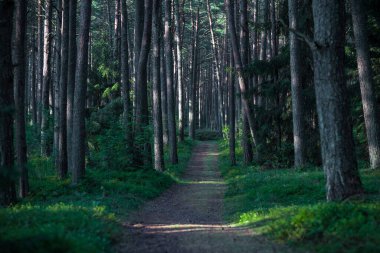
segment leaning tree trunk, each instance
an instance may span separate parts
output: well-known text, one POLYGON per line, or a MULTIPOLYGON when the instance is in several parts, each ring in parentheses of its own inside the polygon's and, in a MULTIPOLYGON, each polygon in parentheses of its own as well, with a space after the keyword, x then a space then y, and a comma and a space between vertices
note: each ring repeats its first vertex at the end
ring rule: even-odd
POLYGON ((168 134, 169 154, 170 160, 172 164, 178 164, 177 147, 176 131, 175 114, 175 94, 173 80, 173 67, 172 46, 170 26, 171 20, 171 0, 165 0, 165 12, 164 41, 164 45, 166 64, 166 75, 167 93, 168 115, 168 134))
POLYGON ((51 53, 52 45, 51 47, 52 38, 51 34, 52 30, 52 11, 53 7, 52 4, 52 0, 45 0, 45 13, 44 32, 43 55, 43 69, 42 90, 42 94, 41 125, 41 155, 46 156, 48 155, 48 135, 47 130, 48 132, 49 112, 49 90, 51 83, 51 53))
POLYGON ((152 64, 153 71, 153 76, 152 80, 153 84, 153 114, 153 119, 154 141, 154 169, 158 171, 164 171, 163 141, 162 122, 161 100, 160 67, 160 37, 161 33, 160 28, 160 21, 161 17, 160 13, 161 9, 160 7, 161 1, 157 0, 154 0, 153 5, 153 39, 152 43, 153 47, 153 66, 152 64))
POLYGON ((355 44, 357 53, 357 61, 361 93, 366 130, 370 162, 371 169, 380 168, 380 119, 374 86, 369 49, 368 41, 367 20, 366 13, 363 7, 363 1, 351 0, 352 17, 355 40, 355 44))
MULTIPOLYGON (((291 82, 292 104, 293 130, 294 156, 294 167, 303 167, 305 164, 305 142, 304 129, 305 129, 303 116, 302 85, 301 81, 302 69, 301 63, 300 54, 301 47, 298 39, 294 33, 290 32, 289 36, 290 52, 290 60, 291 82)), ((297 30, 298 28, 298 0, 288 0, 289 21, 289 25, 290 29, 297 30)))
POLYGON ((323 167, 326 175, 327 183, 327 201, 343 200, 353 195, 362 193, 363 189, 359 175, 353 138, 348 96, 344 72, 344 50, 345 28, 345 8, 343 0, 336 1, 326 0, 313 0, 313 6, 314 28, 314 41, 312 44, 314 63, 314 81, 316 96, 317 108, 320 132, 323 167))
POLYGON ((26 26, 27 4, 24 0, 17 0, 15 3, 15 16, 13 52, 14 80, 15 119, 15 136, 16 166, 18 173, 20 173, 19 182, 19 195, 23 198, 28 194, 29 188, 28 178, 27 161, 26 129, 25 126, 25 82, 26 84, 25 75, 25 48, 26 26))
POLYGON ((8 176, 13 174, 14 161, 13 146, 13 112, 14 106, 13 101, 13 77, 12 70, 11 43, 12 25, 14 5, 14 1, 10 0, 0 1, 0 67, 1 71, 0 76, 0 177, 1 181, 0 190, 0 205, 8 205, 16 200, 16 194, 15 183, 13 179, 8 176))
POLYGON ((74 91, 75 89, 76 61, 77 45, 76 35, 77 5, 77 0, 70 0, 69 9, 69 16, 70 14, 69 23, 69 31, 68 64, 67 91, 67 147, 68 167, 70 171, 72 167, 72 155, 73 157, 72 150, 73 152, 72 145, 72 139, 73 117, 74 91))
POLYGON ((87 86, 88 64, 89 31, 90 30, 91 14, 91 0, 81 0, 80 15, 80 26, 77 53, 76 69, 75 76, 74 106, 73 111, 73 121, 72 144, 72 180, 73 184, 77 184, 85 175, 85 133, 85 107, 87 86))
POLYGON ((249 126, 251 135, 254 141, 254 145, 256 146, 256 156, 260 159, 260 152, 259 145, 256 145, 257 135, 255 129, 255 125, 253 107, 253 103, 251 97, 249 93, 248 84, 246 80, 243 76, 243 68, 242 61, 238 47, 238 42, 236 34, 234 17, 233 10, 233 3, 229 0, 224 0, 227 8, 228 20, 230 32, 230 37, 233 57, 234 59, 235 70, 238 77, 239 87, 240 85, 240 90, 242 98, 242 103, 243 109, 248 119, 249 126))
POLYGON ((68 71, 68 62, 69 40, 69 0, 62 0, 62 17, 61 40, 61 54, 60 87, 59 92, 60 96, 60 100, 59 105, 60 105, 59 118, 59 136, 58 153, 59 159, 58 170, 57 174, 61 179, 66 177, 68 169, 67 152, 67 93, 68 71))

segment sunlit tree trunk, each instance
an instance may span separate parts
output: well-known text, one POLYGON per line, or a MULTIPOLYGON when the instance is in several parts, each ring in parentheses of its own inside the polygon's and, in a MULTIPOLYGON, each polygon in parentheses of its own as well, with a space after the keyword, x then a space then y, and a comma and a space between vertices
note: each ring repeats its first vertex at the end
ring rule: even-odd
POLYGON ((362 7, 365 1, 351 0, 352 20, 355 39, 355 43, 357 54, 357 64, 358 68, 360 85, 366 131, 370 161, 370 165, 372 169, 380 168, 380 117, 376 100, 371 63, 368 41, 367 20, 365 9, 362 7))
POLYGON ((175 118, 175 93, 173 81, 173 69, 172 38, 170 29, 171 23, 171 12, 172 0, 165 0, 165 14, 164 21, 165 19, 164 32, 164 45, 166 64, 166 74, 167 94, 168 116, 168 133, 169 155, 171 164, 178 164, 177 147, 176 127, 175 118))
MULTIPOLYGON (((294 167, 303 167, 305 164, 305 139, 304 132, 305 128, 303 112, 303 103, 302 84, 301 82, 302 78, 300 52, 301 49, 299 40, 296 35, 292 32, 289 33, 290 55, 291 86, 292 98, 292 106, 293 128, 294 157, 294 167)), ((298 15, 299 17, 298 8, 298 0, 288 0, 289 22, 289 26, 291 29, 298 30, 298 15)))
POLYGON ((161 1, 157 0, 154 0, 153 5, 153 32, 152 39, 153 53, 152 57, 153 65, 152 64, 153 78, 152 80, 153 84, 153 101, 152 105, 153 109, 153 120, 154 142, 154 166, 155 170, 160 171, 164 171, 163 143, 162 126, 161 94, 160 73, 160 44, 160 37, 161 33, 160 28, 161 17, 160 13, 161 9, 161 1))

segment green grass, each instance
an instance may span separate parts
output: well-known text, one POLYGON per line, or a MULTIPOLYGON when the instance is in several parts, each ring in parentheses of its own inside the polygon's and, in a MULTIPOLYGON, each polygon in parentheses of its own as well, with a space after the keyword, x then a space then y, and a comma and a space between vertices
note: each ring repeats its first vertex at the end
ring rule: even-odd
POLYGON ((180 164, 176 165, 167 165, 167 169, 163 174, 151 169, 139 169, 131 167, 120 168, 108 167, 89 167, 86 171, 86 177, 80 185, 73 187, 69 179, 61 181, 55 175, 55 171, 51 160, 35 156, 30 156, 30 176, 31 194, 21 202, 12 207, 0 209, 0 252, 111 252, 113 244, 119 239, 122 223, 131 211, 136 209, 145 201, 158 196, 175 182, 189 160, 194 143, 189 141, 179 143, 178 152, 180 164))
POLYGON ((228 221, 237 225, 249 225, 258 232, 268 236, 275 240, 288 243, 293 246, 310 249, 317 252, 380 252, 380 171, 361 169, 361 176, 366 192, 365 199, 347 201, 342 203, 325 203, 325 181, 323 173, 319 168, 311 168, 303 170, 281 169, 263 170, 255 166, 236 166, 232 167, 229 165, 228 148, 225 144, 220 143, 221 155, 219 160, 222 174, 228 183, 228 189, 225 196, 226 208, 225 214, 228 221))

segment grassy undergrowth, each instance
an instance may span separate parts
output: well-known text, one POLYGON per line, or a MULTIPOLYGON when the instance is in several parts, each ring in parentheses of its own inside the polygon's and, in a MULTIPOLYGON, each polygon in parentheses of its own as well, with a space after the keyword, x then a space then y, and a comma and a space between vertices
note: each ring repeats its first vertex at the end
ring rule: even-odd
POLYGON ((366 192, 365 199, 347 201, 342 203, 325 203, 324 173, 318 168, 313 168, 302 170, 283 169, 263 170, 255 166, 244 166, 240 165, 233 167, 229 164, 228 146, 222 143, 220 144, 221 154, 219 161, 222 174, 228 183, 228 189, 226 193, 226 216, 229 221, 238 225, 247 225, 253 227, 260 233, 267 235, 276 240, 288 243, 294 246, 309 249, 316 252, 380 252, 380 171, 361 169, 361 176, 366 192))
POLYGON ((174 166, 168 165, 165 173, 160 173, 150 169, 102 167, 89 167, 86 172, 86 179, 78 186, 72 186, 69 179, 61 181, 57 179, 51 159, 45 159, 35 156, 30 157, 30 177, 31 193, 29 197, 12 207, 0 209, 0 246, 1 252, 84 252, 107 252, 112 251, 112 245, 120 235, 121 222, 129 213, 147 200, 156 197, 171 185, 185 168, 190 157, 193 144, 190 140, 179 144, 178 151, 180 164, 174 166))

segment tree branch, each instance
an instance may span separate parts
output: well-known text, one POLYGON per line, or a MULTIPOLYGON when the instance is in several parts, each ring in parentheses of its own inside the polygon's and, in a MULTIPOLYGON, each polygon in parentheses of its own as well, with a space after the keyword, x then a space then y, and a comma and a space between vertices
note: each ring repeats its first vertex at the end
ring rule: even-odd
POLYGON ((308 45, 312 50, 316 50, 321 47, 319 45, 311 38, 307 35, 302 33, 301 32, 291 28, 283 21, 285 20, 279 19, 279 21, 284 28, 288 31, 293 33, 308 44, 308 45))

